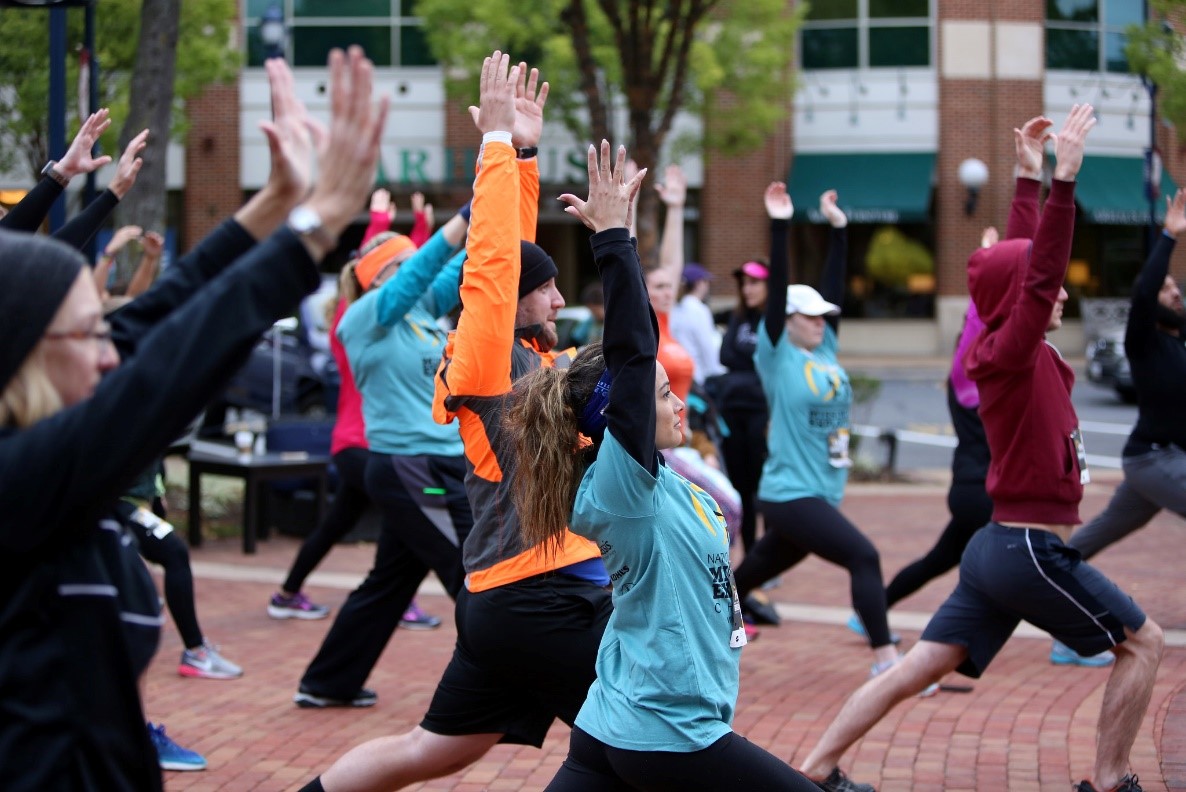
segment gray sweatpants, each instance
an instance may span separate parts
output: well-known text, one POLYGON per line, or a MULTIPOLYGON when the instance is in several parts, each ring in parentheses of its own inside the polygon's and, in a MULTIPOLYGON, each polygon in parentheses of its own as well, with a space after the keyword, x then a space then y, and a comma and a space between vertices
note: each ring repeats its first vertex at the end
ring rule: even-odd
POLYGON ((1168 509, 1186 518, 1186 452, 1174 445, 1167 445, 1144 454, 1123 458, 1122 465, 1125 476, 1105 510, 1074 533, 1067 544, 1079 550, 1085 559, 1089 559, 1101 550, 1144 526, 1162 509, 1168 509))

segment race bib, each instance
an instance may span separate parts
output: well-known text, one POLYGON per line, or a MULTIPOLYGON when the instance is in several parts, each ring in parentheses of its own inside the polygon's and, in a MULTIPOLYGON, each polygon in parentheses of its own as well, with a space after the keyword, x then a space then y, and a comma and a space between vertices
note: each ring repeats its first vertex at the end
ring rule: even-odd
POLYGON ((159 518, 150 511, 142 507, 138 507, 131 516, 131 520, 148 530, 156 539, 162 539, 175 529, 170 523, 159 518))
POLYGON ((1083 485, 1090 483, 1090 473, 1088 467, 1085 449, 1080 428, 1076 428, 1070 435, 1071 440, 1076 454, 1080 475, 1080 484, 1083 485))
POLYGON ((849 456, 850 434, 848 428, 839 428, 828 434, 828 446, 829 464, 835 468, 850 468, 853 463, 849 456))

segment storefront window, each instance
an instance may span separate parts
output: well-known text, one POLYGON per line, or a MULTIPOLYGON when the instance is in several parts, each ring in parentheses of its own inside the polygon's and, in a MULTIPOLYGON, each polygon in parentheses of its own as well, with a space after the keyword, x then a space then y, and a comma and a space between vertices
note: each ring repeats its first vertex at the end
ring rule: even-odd
POLYGON ((1046 0, 1046 52, 1047 68, 1054 70, 1100 71, 1125 73, 1130 70, 1124 51, 1127 26, 1144 23, 1144 8, 1142 0, 1046 0))
POLYGON ((414 0, 245 0, 245 15, 247 62, 248 66, 261 66, 266 55, 259 31, 261 19, 273 5, 282 11, 288 31, 287 55, 294 66, 325 66, 330 48, 361 45, 376 66, 430 66, 436 63, 424 37, 421 19, 413 15, 414 0))
POLYGON ((839 0, 835 2, 813 2, 802 31, 801 43, 802 67, 806 69, 925 67, 931 65, 931 0, 839 0))

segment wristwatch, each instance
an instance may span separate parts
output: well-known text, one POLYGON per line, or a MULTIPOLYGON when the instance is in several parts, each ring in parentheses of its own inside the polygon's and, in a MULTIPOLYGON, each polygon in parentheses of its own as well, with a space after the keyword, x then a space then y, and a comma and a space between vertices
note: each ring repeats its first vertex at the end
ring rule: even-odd
POLYGON ((324 228, 321 218, 317 212, 308 206, 302 205, 292 210, 287 219, 288 226, 299 236, 311 239, 314 243, 323 248, 328 253, 337 247, 337 240, 329 231, 324 228))
POLYGON ((525 160, 533 158, 538 155, 538 148, 534 146, 530 147, 519 148, 517 151, 517 158, 525 160))
POLYGON ((58 164, 56 160, 50 160, 41 171, 41 175, 52 179, 64 188, 68 186, 70 180, 54 167, 58 164))

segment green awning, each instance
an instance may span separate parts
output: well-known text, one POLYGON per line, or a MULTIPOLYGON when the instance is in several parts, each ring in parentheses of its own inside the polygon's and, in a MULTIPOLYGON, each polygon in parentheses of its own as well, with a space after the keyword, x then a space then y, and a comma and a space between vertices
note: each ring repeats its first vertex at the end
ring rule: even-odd
MULTIPOLYGON (((1135 157, 1093 156, 1087 154, 1077 178, 1075 197, 1087 221, 1096 224, 1121 225, 1146 225, 1149 217, 1149 202, 1144 189, 1144 158, 1135 157)), ((1165 196, 1173 196, 1176 186, 1167 171, 1163 168, 1160 183, 1160 196, 1155 203, 1158 224, 1163 220, 1165 211, 1165 196)))
POLYGON ((878 153, 814 154, 806 153, 794 155, 788 185, 796 210, 795 219, 817 223, 826 222, 818 210, 819 196, 828 189, 837 189, 839 204, 853 223, 891 223, 928 221, 935 153, 878 153))

